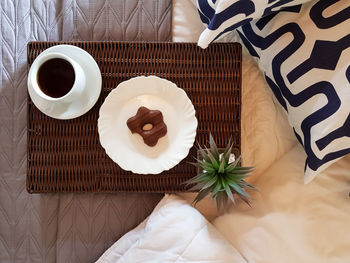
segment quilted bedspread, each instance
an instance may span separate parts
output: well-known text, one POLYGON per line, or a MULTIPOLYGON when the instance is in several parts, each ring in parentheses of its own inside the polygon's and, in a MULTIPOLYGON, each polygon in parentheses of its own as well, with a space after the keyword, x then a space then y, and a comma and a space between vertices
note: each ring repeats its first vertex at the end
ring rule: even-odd
POLYGON ((0 19, 1 34, 0 39, 0 60, 1 64, 0 85, 0 263, 17 262, 93 262, 113 243, 125 233, 134 227, 146 217, 161 198, 159 194, 53 194, 29 195, 25 189, 26 173, 26 105, 27 97, 26 82, 27 78, 26 47, 28 41, 39 40, 46 41, 75 40, 141 40, 164 41, 171 40, 171 0, 98 0, 1 0, 0 19))

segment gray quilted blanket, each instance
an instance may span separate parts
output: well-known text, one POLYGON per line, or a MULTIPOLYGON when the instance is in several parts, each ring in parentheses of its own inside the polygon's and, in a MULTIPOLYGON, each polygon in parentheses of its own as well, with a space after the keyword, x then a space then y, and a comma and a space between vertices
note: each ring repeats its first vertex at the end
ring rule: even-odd
POLYGON ((27 72, 26 57, 26 43, 32 40, 139 40, 165 41, 171 40, 171 0, 47 0, 1 0, 0 19, 1 34, 0 39, 0 60, 1 64, 0 85, 0 263, 17 262, 93 262, 115 241, 145 218, 152 210, 162 196, 157 194, 53 194, 29 195, 25 189, 26 171, 26 102, 27 98, 26 81, 27 72))

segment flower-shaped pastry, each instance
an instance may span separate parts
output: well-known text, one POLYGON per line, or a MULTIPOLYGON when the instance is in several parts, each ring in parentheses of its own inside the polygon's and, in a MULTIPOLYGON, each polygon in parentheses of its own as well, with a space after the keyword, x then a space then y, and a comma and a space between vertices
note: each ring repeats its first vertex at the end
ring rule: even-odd
POLYGON ((127 125, 132 133, 137 133, 142 137, 145 144, 152 147, 155 146, 160 138, 166 135, 167 131, 167 127, 163 120, 163 114, 158 110, 151 110, 143 106, 138 109, 138 110, 135 116, 132 117, 127 120, 127 125))

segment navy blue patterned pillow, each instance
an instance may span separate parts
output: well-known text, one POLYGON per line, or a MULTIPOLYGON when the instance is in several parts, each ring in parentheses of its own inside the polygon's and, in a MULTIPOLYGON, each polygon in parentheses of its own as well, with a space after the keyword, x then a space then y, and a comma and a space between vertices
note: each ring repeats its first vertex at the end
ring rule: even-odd
POLYGON ((303 146, 307 155, 304 180, 307 184, 320 172, 326 168, 332 163, 350 152, 350 11, 349 0, 319 0, 288 8, 244 25, 238 31, 243 41, 252 55, 258 58, 260 68, 264 71, 267 82, 273 91, 276 97, 287 113, 289 121, 299 141, 303 146))
POLYGON ((205 48, 213 41, 227 32, 231 31, 255 19, 257 19, 289 6, 297 5, 311 0, 197 0, 198 8, 200 17, 203 23, 207 24, 207 28, 202 33, 198 41, 198 45, 205 48))

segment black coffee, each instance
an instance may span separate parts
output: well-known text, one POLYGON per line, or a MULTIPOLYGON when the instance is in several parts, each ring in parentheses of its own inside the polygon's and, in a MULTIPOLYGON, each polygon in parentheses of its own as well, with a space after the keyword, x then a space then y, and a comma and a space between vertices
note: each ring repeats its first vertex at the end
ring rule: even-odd
POLYGON ((43 63, 40 67, 37 75, 37 79, 40 89, 47 95, 54 98, 58 98, 64 96, 70 91, 73 86, 75 79, 75 73, 72 65, 67 61, 63 59, 59 58, 54 58, 43 63))

